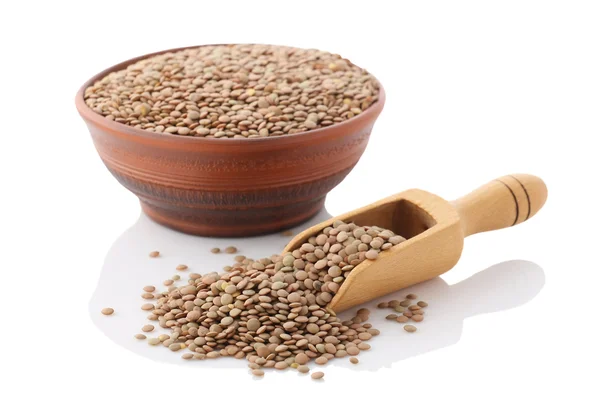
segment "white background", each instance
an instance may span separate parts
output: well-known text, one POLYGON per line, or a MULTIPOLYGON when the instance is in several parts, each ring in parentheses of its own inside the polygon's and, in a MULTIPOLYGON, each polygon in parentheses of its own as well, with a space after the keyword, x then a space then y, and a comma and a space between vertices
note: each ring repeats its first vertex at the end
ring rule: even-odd
MULTIPOLYGON (((598 180, 599 167, 597 137, 600 132, 600 7, 597 1, 290 1, 170 1, 81 1, 74 2, 40 1, 3 2, 0 6, 1 76, 0 90, 2 142, 0 146, 3 304, 0 387, 1 398, 121 399, 155 398, 364 397, 379 391, 394 397, 488 399, 561 397, 597 400, 598 346, 598 180), (202 270, 202 239, 180 237, 140 218, 137 199, 119 185, 105 169, 73 104, 77 88, 95 73, 125 59, 163 49, 198 44, 239 42, 271 43, 324 49, 341 54, 379 77, 387 92, 387 102, 364 156, 350 176, 329 195, 326 210, 335 215, 413 186, 453 199, 498 176, 516 172, 534 173, 547 180, 549 201, 535 218, 514 228, 468 238, 461 262, 432 287, 420 288, 440 301, 431 305, 432 316, 420 332, 427 340, 405 335, 376 314, 373 321, 388 337, 372 340, 373 350, 361 357, 361 369, 339 363, 325 367, 326 380, 318 384, 293 372, 267 374, 263 380, 253 380, 243 367, 218 368, 224 364, 191 364, 158 362, 125 349, 99 330, 88 310, 101 275, 128 258, 135 266, 124 265, 116 276, 126 282, 145 282, 144 267, 152 242, 172 238, 161 250, 185 248, 202 270), (459 284, 480 271, 473 281, 442 297, 445 286, 459 284), (446 318, 476 314, 464 320, 446 318)), ((166 257, 153 267, 165 269, 165 279, 180 260, 166 257)), ((117 323, 119 314, 99 324, 117 323)))

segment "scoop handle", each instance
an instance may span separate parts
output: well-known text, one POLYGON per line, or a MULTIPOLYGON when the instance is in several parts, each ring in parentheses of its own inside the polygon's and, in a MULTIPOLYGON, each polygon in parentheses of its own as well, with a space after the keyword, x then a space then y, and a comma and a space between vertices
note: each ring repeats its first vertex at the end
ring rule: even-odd
POLYGON ((510 227, 525 221, 535 215, 545 203, 547 196, 547 188, 543 180, 536 176, 525 174, 513 174, 496 179, 453 202, 460 216, 465 237, 478 233, 510 227))

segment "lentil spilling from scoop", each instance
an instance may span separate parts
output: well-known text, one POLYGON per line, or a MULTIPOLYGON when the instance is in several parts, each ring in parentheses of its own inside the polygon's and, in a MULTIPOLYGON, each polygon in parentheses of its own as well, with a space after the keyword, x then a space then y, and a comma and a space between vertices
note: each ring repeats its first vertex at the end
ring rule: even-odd
MULTIPOLYGON (((392 231, 375 226, 361 226, 336 220, 332 226, 327 227, 319 234, 309 238, 295 251, 256 260, 238 255, 233 265, 227 267, 224 273, 213 272, 205 274, 190 273, 187 283, 177 287, 171 280, 166 291, 154 294, 155 304, 144 305, 142 309, 150 312, 147 316, 171 332, 146 340, 149 345, 162 345, 172 351, 189 350, 181 358, 188 360, 201 360, 229 356, 247 360, 252 374, 262 376, 266 367, 282 370, 292 368, 304 373, 309 371, 307 364, 312 360, 319 365, 327 364, 332 359, 350 356, 350 362, 358 363, 357 355, 371 347, 365 342, 381 333, 368 322, 370 310, 361 307, 350 320, 342 321, 327 307, 344 281, 358 264, 367 259, 376 259, 380 253, 406 240, 392 231)), ((401 299, 378 304, 379 309, 400 307, 401 299)), ((416 295, 407 295, 406 306, 418 312, 425 302, 415 305, 410 304, 416 295)), ((390 314, 387 319, 407 322, 408 318, 403 315, 390 314)), ((152 332, 153 326, 148 324, 142 328, 142 332, 152 332)), ((405 325, 404 329, 409 332, 417 330, 411 325, 405 325)), ((146 292, 156 287, 147 285, 146 292)), ((323 376, 317 372, 318 379, 323 376)))
POLYGON ((121 70, 110 73, 85 89, 84 100, 93 111, 111 120, 151 132, 176 135, 221 138, 254 138, 288 135, 334 125, 360 114, 378 101, 380 87, 376 79, 367 72, 338 55, 319 50, 270 45, 238 44, 205 46, 164 53, 140 60, 121 70))

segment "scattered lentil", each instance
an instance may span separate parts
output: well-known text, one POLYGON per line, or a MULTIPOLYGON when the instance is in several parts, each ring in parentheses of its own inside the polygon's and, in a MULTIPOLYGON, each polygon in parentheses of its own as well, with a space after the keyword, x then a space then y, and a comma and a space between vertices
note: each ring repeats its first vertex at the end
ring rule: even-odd
POLYGON ((180 271, 184 271, 188 269, 188 266, 183 264, 181 264, 176 267, 176 270, 180 271))
POLYGON ((142 340, 146 339, 146 335, 138 333, 138 334, 135 335, 135 338, 139 340, 142 340))
POLYGON ((232 254, 237 253, 238 249, 237 248, 233 246, 229 246, 224 249, 224 252, 228 254, 232 254))
POLYGON ((114 313, 114 309, 112 308, 103 308, 101 311, 102 314, 105 315, 112 315, 114 313))
POLYGON ((411 325, 405 325, 404 328, 404 330, 410 333, 416 332, 417 330, 417 328, 415 326, 411 325))
POLYGON ((160 253, 159 251, 151 251, 149 254, 150 257, 153 258, 159 257, 160 253))
POLYGON ((358 364, 359 361, 358 358, 354 357, 350 357, 349 361, 353 364, 358 364))
POLYGON ((220 253, 221 249, 220 251, 220 248, 213 248, 209 251, 211 251, 211 253, 215 254, 220 253))
MULTIPOLYGON (((182 358, 187 359, 217 358, 224 355, 247 359, 253 371, 265 368, 285 369, 289 367, 308 372, 307 364, 313 359, 319 366, 336 357, 356 356, 363 350, 371 349, 365 341, 381 333, 368 322, 370 311, 365 308, 358 310, 356 315, 345 322, 329 312, 327 306, 343 282, 360 262, 366 259, 368 251, 374 251, 377 255, 394 235, 384 229, 373 226, 358 227, 354 224, 337 221, 294 251, 261 259, 251 259, 240 255, 235 257, 235 263, 226 267, 224 273, 213 272, 205 274, 190 273, 188 280, 180 286, 175 286, 175 279, 164 281, 169 290, 154 294, 154 286, 144 287, 145 294, 156 300, 156 305, 149 304, 142 306, 160 326, 171 330, 171 335, 163 335, 147 340, 152 346, 161 343, 172 351, 189 350, 182 358)), ((402 302, 394 300, 378 304, 379 308, 398 308, 402 302)), ((403 315, 389 314, 388 319, 398 321, 403 315)), ((154 329, 154 325, 146 325, 141 330, 148 333, 154 329)), ((224 252, 238 251, 232 246, 224 252)), ((415 306, 413 311, 420 311, 420 306, 415 306)))
POLYGON ((311 374, 311 378, 315 380, 322 379, 324 376, 325 375, 324 372, 319 371, 311 374))
POLYGON ((389 308, 394 308, 398 306, 399 306, 400 302, 399 300, 393 300, 388 303, 389 308))

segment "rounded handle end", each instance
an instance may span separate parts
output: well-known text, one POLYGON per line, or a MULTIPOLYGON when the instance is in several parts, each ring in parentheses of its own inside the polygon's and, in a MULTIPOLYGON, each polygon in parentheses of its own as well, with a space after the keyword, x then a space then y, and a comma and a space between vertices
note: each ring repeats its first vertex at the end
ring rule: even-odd
POLYGON ((543 206, 547 198, 547 187, 541 178, 527 174, 512 174, 496 179, 454 202, 459 212, 462 222, 465 237, 476 233, 500 229, 516 225, 527 220, 536 214, 543 206))
POLYGON ((535 215, 543 206, 546 202, 548 193, 546 185, 542 179, 536 176, 527 174, 512 174, 499 179, 508 185, 515 192, 516 202, 519 214, 516 223, 521 223, 535 215), (525 199, 521 199, 524 193, 525 199))

